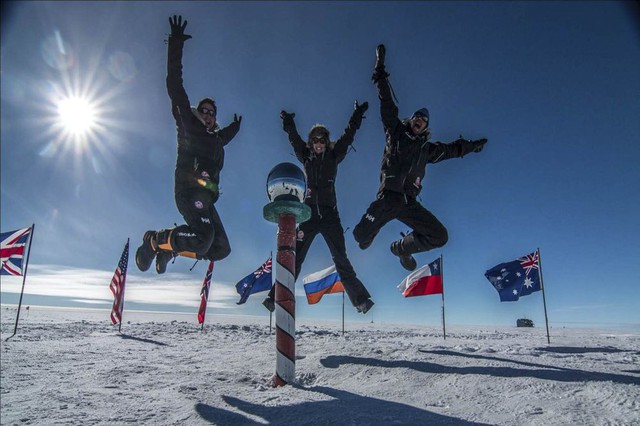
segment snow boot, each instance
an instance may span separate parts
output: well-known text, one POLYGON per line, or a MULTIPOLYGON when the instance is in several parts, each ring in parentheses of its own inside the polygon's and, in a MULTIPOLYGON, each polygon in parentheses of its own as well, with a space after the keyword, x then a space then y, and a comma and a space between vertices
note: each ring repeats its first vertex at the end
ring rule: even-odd
POLYGON ((162 274, 166 272, 166 268, 168 263, 175 258, 175 254, 172 252, 163 250, 158 252, 156 256, 156 271, 158 274, 162 274))
POLYGON ((156 246, 156 232, 151 230, 145 233, 143 237, 143 242, 141 246, 137 249, 135 258, 137 267, 143 272, 148 270, 153 260, 156 256, 156 248, 153 246, 156 246))
POLYGON ((417 262, 412 255, 412 253, 418 252, 413 235, 414 234, 408 234, 408 235, 399 240, 395 241, 391 244, 390 249, 392 253, 400 258, 400 263, 406 270, 411 271, 415 270, 417 266, 417 262))
POLYGON ((356 306, 357 311, 360 313, 365 314, 373 307, 374 303, 371 299, 366 299, 365 301, 356 306))

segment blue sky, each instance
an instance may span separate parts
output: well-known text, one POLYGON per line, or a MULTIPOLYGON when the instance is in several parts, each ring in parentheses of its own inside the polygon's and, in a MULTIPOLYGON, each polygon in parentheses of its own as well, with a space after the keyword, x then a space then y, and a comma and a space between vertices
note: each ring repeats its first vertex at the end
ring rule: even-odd
MULTIPOLYGON (((448 142, 462 136, 489 140, 484 152, 428 166, 420 200, 447 226, 450 238, 446 247, 415 256, 421 266, 443 254, 447 322, 453 324, 512 324, 522 315, 544 324, 541 293, 503 304, 483 273, 492 266, 541 249, 550 325, 640 324, 637 267, 640 251, 640 167, 640 31, 637 8, 618 2, 51 2, 20 2, 2 10, 1 170, 1 228, 7 231, 36 224, 24 303, 36 304, 36 295, 63 297, 58 302, 107 307, 111 297, 107 286, 128 237, 134 253, 144 231, 183 222, 172 199, 176 134, 165 87, 168 16, 181 13, 188 22, 184 61, 184 85, 193 104, 208 95, 218 102, 218 121, 227 125, 236 113, 243 116, 241 131, 227 147, 218 210, 231 240, 232 255, 215 265, 210 307, 217 313, 266 315, 259 293, 239 307, 233 284, 262 264, 275 248, 276 225, 262 219, 262 207, 267 203, 265 181, 270 168, 283 161, 296 162, 281 126, 279 110, 295 111, 297 126, 303 136, 314 123, 325 123, 335 139, 344 130, 356 99, 369 102, 370 109, 355 139, 355 146, 340 166, 336 188, 349 257, 377 305, 364 317, 347 306, 347 320, 440 324, 440 297, 402 298, 396 287, 407 274, 388 247, 407 228, 397 221, 385 226, 369 249, 361 252, 350 233, 375 196, 384 139, 375 88, 370 81, 377 43, 387 45, 387 66, 403 117, 422 107, 430 108, 433 139, 448 142), (69 133, 61 123, 59 101, 74 95, 93 104, 95 125, 84 137, 69 133)), ((179 258, 164 276, 139 272, 131 258, 126 299, 133 303, 155 303, 195 312, 206 264, 179 258)), ((297 316, 340 319, 342 297, 327 295, 319 305, 307 306, 299 281, 297 316)), ((332 264, 325 242, 318 238, 309 253, 300 277, 332 264)), ((2 303, 10 303, 22 280, 2 277, 2 303)))

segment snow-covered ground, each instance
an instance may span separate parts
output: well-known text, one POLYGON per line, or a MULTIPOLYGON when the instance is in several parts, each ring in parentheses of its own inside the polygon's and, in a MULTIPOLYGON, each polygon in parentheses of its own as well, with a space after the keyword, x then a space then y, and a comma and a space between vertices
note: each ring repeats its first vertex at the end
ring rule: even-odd
POLYGON ((547 343, 545 328, 448 327, 446 340, 439 326, 417 326, 363 323, 348 323, 343 337, 341 323, 309 323, 299 318, 296 327, 296 383, 274 389, 270 384, 275 368, 275 333, 270 333, 268 318, 208 316, 204 334, 193 315, 126 312, 121 334, 109 321, 107 311, 48 309, 32 307, 27 314, 23 309, 17 335, 5 342, 14 330, 15 308, 1 307, 1 424, 118 424, 189 425, 212 424, 364 425, 487 424, 510 425, 565 425, 640 424, 640 330, 551 329, 551 344, 547 343))

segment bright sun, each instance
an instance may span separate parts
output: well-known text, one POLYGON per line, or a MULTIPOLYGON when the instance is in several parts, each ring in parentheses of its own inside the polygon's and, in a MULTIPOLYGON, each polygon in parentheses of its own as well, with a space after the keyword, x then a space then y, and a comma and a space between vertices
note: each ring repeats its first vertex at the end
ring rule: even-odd
POLYGON ((84 136, 95 128, 96 120, 96 115, 95 108, 85 99, 77 97, 70 97, 61 100, 58 104, 58 112, 62 127, 69 133, 76 136, 84 136))

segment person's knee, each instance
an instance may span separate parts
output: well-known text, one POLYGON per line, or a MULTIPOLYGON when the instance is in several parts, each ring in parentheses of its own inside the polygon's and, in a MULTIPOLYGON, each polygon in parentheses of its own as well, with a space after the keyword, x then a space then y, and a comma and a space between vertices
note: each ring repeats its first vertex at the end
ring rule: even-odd
POLYGON ((370 246, 373 240, 373 239, 370 235, 370 233, 366 231, 364 226, 362 226, 362 222, 355 226, 353 231, 353 235, 355 240, 358 244, 360 248, 364 250, 370 246))
POLYGON ((433 248, 438 248, 443 246, 447 243, 449 238, 447 229, 443 227, 442 228, 432 239, 432 243, 435 247, 433 248))
POLYGON ((231 249, 228 243, 224 244, 216 245, 217 244, 212 245, 207 255, 210 260, 217 261, 221 260, 229 256, 231 252, 231 249))

